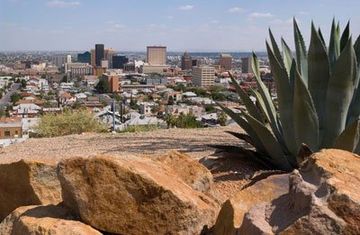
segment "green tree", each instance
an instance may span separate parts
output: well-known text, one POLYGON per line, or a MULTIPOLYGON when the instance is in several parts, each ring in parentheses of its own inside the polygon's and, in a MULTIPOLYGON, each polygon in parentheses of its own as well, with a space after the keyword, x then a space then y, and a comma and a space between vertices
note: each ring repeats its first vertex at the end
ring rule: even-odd
POLYGON ((100 79, 96 86, 95 87, 95 88, 98 92, 102 94, 105 93, 109 93, 110 89, 109 86, 108 81, 107 81, 104 79, 100 79))
POLYGON ((20 100, 21 99, 21 95, 18 93, 16 92, 12 94, 10 98, 12 103, 14 104, 20 100))

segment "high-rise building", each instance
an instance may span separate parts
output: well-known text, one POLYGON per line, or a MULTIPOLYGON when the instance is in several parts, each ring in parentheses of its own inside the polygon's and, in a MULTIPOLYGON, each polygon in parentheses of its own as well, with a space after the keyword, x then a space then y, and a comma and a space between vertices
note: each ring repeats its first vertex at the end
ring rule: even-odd
POLYGON ((231 70, 232 68, 232 56, 229 54, 220 54, 219 64, 221 68, 227 71, 231 70))
POLYGON ((166 65, 166 61, 167 57, 166 52, 167 48, 164 46, 148 46, 147 49, 147 63, 149 63, 151 65, 166 65))
POLYGON ((78 58, 78 62, 82 63, 86 63, 91 64, 91 53, 87 51, 83 53, 79 53, 77 56, 78 58))
POLYGON ((242 67, 242 73, 252 73, 253 71, 252 72, 251 62, 251 58, 249 57, 245 57, 241 59, 242 67))
POLYGON ((96 60, 95 49, 91 49, 90 54, 91 52, 91 63, 90 63, 94 68, 96 65, 96 60))
POLYGON ((101 66, 101 62, 105 57, 105 55, 104 44, 96 44, 95 47, 95 65, 100 67, 101 66))
POLYGON ((112 62, 112 58, 115 53, 115 52, 116 51, 111 48, 106 48, 104 51, 104 59, 108 61, 108 68, 113 68, 112 62))
POLYGON ((214 85, 215 79, 215 69, 214 67, 206 66, 196 66, 198 67, 193 67, 192 74, 193 78, 192 79, 193 84, 196 86, 202 87, 206 88, 214 85))
POLYGON ((112 68, 117 69, 124 69, 124 65, 129 62, 129 59, 125 56, 118 55, 114 55, 112 58, 112 68))
POLYGON ((55 65, 59 68, 60 68, 64 67, 66 63, 70 63, 72 62, 71 55, 57 55, 53 57, 52 60, 54 64, 55 65))
POLYGON ((193 65, 192 64, 192 59, 189 53, 187 52, 185 52, 181 59, 181 66, 182 70, 191 70, 193 65))
POLYGON ((192 67, 199 66, 199 63, 198 59, 192 59, 192 67))

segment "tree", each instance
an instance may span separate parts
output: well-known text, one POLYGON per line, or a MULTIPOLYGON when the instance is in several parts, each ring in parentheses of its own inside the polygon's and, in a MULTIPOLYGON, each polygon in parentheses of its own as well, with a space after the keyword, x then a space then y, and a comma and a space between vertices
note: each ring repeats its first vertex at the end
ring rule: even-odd
POLYGON ((21 84, 21 88, 26 88, 27 83, 26 80, 22 79, 20 82, 21 84))
POLYGON ((19 93, 15 92, 16 93, 12 94, 10 98, 12 103, 14 104, 20 100, 21 99, 21 95, 19 93))
POLYGON ((109 93, 110 90, 109 87, 108 81, 104 80, 106 79, 100 79, 98 83, 95 88, 98 92, 102 94, 105 93, 109 93))

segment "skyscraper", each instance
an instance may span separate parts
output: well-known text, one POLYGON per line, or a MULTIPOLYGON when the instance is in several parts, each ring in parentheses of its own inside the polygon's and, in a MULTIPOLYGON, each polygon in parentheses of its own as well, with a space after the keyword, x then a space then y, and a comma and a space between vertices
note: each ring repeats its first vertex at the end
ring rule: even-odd
POLYGON ((147 49, 147 63, 149 63, 151 65, 166 65, 166 49, 168 49, 164 46, 148 46, 147 49))
POLYGON ((79 53, 77 57, 78 57, 78 62, 82 63, 86 63, 91 64, 91 53, 87 51, 83 53, 79 53))
POLYGON ((104 51, 104 59, 108 61, 108 68, 113 68, 112 62, 113 64, 112 58, 115 53, 115 52, 116 51, 111 48, 106 48, 104 51))
POLYGON ((118 55, 114 55, 112 58, 112 68, 117 69, 124 69, 124 65, 129 62, 129 59, 125 56, 118 55))
POLYGON ((251 62, 251 58, 249 57, 245 57, 241 59, 242 67, 242 73, 252 73, 251 62))
POLYGON ((193 67, 192 75, 193 75, 192 81, 195 86, 203 87, 206 88, 214 85, 215 77, 215 71, 214 67, 206 66, 196 66, 198 67, 193 67))
POLYGON ((95 47, 95 65, 99 67, 101 66, 101 62, 105 57, 105 55, 104 44, 96 44, 95 47))
POLYGON ((220 54, 219 64, 221 68, 227 71, 231 70, 232 68, 232 56, 229 54, 220 54))
POLYGON ((191 70, 193 65, 192 64, 192 59, 188 52, 185 52, 181 59, 181 66, 182 70, 191 70))

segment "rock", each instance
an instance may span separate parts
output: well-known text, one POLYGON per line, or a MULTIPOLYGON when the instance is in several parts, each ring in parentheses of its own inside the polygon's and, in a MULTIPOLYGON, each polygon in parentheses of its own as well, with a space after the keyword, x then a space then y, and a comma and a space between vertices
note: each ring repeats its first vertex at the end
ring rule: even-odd
POLYGON ((330 149, 313 154, 303 165, 298 172, 296 169, 290 176, 289 193, 273 200, 269 203, 255 206, 245 216, 240 232, 241 234, 353 234, 360 234, 360 196, 358 188, 360 184, 360 157, 352 153, 340 150, 330 149), (271 233, 269 233, 269 226, 271 229, 271 233), (253 233, 256 228, 257 232, 253 233))
POLYGON ((276 175, 270 176, 263 180, 256 182, 255 184, 240 191, 235 195, 223 204, 214 227, 213 230, 214 235, 232 235, 236 234, 238 229, 241 227, 245 213, 251 208, 255 205, 262 203, 267 203, 280 196, 288 193, 289 178, 289 174, 283 174, 281 175, 276 175))
POLYGON ((57 204, 61 202, 61 190, 60 183, 57 177, 55 165, 45 163, 30 161, 24 161, 20 161, 8 164, 0 164, 0 221, 4 219, 7 215, 20 206, 33 205, 57 204))
POLYGON ((5 235, 35 235, 39 234, 60 235, 101 235, 102 233, 85 224, 78 221, 72 220, 72 217, 66 209, 60 206, 50 205, 45 206, 28 206, 20 207, 14 211, 0 223, 0 234, 5 235))
POLYGON ((179 178, 176 173, 159 162, 146 158, 131 156, 98 156, 86 159, 78 158, 61 161, 58 166, 58 172, 62 187, 64 204, 69 208, 86 223, 102 231, 129 235, 134 234, 200 234, 204 227, 211 227, 218 210, 217 204, 211 199, 200 192, 194 190, 179 178))
POLYGON ((168 154, 163 156, 160 156, 157 160, 169 167, 175 172, 177 173, 180 178, 194 189, 203 192, 208 192, 210 189, 213 182, 213 177, 210 171, 204 166, 197 161, 193 159, 189 156, 185 154, 180 153, 176 151, 173 151, 168 154))

